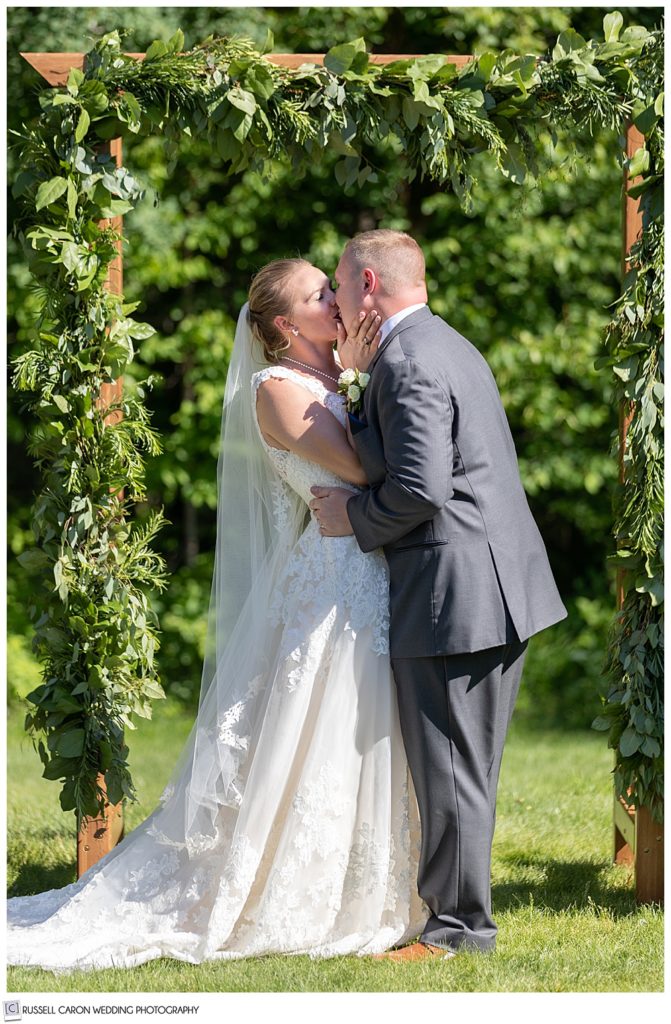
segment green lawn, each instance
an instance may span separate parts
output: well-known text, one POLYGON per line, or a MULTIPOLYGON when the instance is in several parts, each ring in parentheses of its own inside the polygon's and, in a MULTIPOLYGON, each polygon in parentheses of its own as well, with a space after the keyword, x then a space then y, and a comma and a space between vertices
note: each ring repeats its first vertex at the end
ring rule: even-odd
MULTIPOLYGON (((352 956, 313 962, 307 957, 270 957, 196 966, 164 959, 130 970, 113 969, 59 976, 36 969, 7 968, 8 992, 204 992, 251 991, 333 992, 436 991, 474 992, 661 991, 663 987, 663 916, 660 908, 636 906, 630 871, 611 865, 611 756, 602 737, 590 733, 524 732, 513 729, 506 748, 501 778, 492 872, 494 916, 500 928, 495 955, 460 954, 455 960, 401 965, 352 956)), ((8 713, 8 883, 10 896, 61 886, 75 879, 75 837, 72 816, 59 811, 58 784, 40 779, 40 761, 22 730, 23 713, 13 708, 8 713)), ((132 771, 142 803, 128 807, 125 826, 132 829, 153 809, 192 721, 166 704, 136 732, 128 733, 132 771)))

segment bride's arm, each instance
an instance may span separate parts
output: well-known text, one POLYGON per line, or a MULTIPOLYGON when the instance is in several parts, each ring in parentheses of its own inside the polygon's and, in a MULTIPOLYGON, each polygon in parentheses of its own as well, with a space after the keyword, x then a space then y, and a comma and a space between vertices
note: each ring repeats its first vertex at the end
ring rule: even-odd
POLYGON ((303 458, 319 464, 344 480, 364 487, 368 482, 358 457, 348 440, 347 433, 331 412, 327 409, 303 386, 285 378, 269 378, 259 386, 257 394, 257 416, 263 436, 271 446, 294 452, 303 458))

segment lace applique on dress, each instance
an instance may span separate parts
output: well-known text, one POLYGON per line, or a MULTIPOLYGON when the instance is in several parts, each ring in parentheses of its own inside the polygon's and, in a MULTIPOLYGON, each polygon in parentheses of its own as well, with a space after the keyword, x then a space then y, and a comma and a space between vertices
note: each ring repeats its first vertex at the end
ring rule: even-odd
MULTIPOLYGON (((324 624, 332 608, 337 607, 348 616, 344 627, 356 633, 372 625, 374 632, 373 649, 378 655, 388 654, 389 606, 389 580, 387 563, 381 550, 365 553, 360 550, 354 536, 327 538, 320 536, 315 520, 311 517, 309 525, 300 537, 271 599, 269 613, 271 624, 287 626, 287 641, 291 635, 306 638, 302 608, 311 616, 320 608, 324 624)), ((255 420, 263 446, 279 477, 308 503, 312 497, 310 489, 313 485, 344 487, 356 491, 361 489, 294 453, 269 446, 263 437, 255 415, 255 420)), ((344 427, 346 414, 343 396, 331 391, 315 379, 302 376, 284 366, 264 368, 252 377, 252 393, 254 404, 259 385, 271 377, 296 380, 314 395, 344 427)), ((286 652, 297 660, 302 660, 308 653, 305 644, 297 643, 286 652)), ((320 633, 326 637, 325 624, 320 633)))

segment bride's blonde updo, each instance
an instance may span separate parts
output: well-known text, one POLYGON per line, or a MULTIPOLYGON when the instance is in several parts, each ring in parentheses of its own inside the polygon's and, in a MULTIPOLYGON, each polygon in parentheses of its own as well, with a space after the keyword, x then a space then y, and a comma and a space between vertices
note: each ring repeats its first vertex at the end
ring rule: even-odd
POLYGON ((249 316, 250 327, 253 335, 262 348, 264 356, 268 362, 277 361, 290 346, 290 342, 285 335, 274 323, 275 316, 283 316, 291 320, 295 299, 295 291, 291 284, 291 279, 299 268, 311 265, 300 257, 274 260, 266 265, 253 277, 248 296, 249 316))

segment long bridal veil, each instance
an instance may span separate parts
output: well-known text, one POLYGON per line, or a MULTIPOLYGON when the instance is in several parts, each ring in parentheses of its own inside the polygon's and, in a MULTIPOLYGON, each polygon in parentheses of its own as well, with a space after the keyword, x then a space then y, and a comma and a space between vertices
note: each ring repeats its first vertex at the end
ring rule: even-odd
POLYGON ((32 924, 51 916, 103 871, 107 882, 111 865, 121 856, 118 875, 131 874, 134 861, 151 856, 151 844, 163 844, 189 857, 214 848, 226 849, 234 836, 246 779, 248 740, 262 722, 269 690, 262 685, 277 655, 281 631, 268 622, 269 597, 305 524, 305 503, 275 475, 262 448, 253 410, 252 374, 267 364, 257 357, 245 303, 239 315, 225 389, 217 470, 218 492, 216 549, 197 717, 155 810, 73 885, 32 897, 17 897, 10 901, 15 923, 32 924), (148 847, 145 834, 152 836, 148 847))
POLYGON ((245 757, 246 739, 263 709, 264 690, 260 684, 274 659, 274 633, 268 622, 269 598, 305 523, 305 504, 275 475, 262 448, 253 410, 252 375, 268 364, 257 355, 258 346, 249 327, 247 302, 239 314, 225 389, 217 472, 218 490, 216 551, 208 615, 206 642, 197 718, 161 799, 170 821, 162 814, 161 830, 195 848, 218 841, 217 818, 222 807, 237 807, 241 802, 243 785, 240 770, 245 757))

